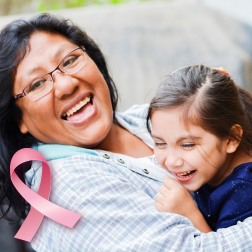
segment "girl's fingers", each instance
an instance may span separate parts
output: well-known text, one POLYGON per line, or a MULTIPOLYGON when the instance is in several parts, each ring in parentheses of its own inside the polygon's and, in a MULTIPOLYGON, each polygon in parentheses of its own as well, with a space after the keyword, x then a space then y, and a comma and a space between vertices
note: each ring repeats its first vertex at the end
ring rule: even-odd
POLYGON ((155 195, 155 197, 156 201, 160 202, 162 205, 162 201, 163 203, 166 199, 164 195, 159 192, 155 195))
POLYGON ((157 202, 156 201, 155 208, 160 212, 164 212, 164 210, 165 212, 164 207, 161 203, 157 202))
POLYGON ((169 194, 171 191, 170 189, 163 185, 159 188, 159 193, 160 193, 166 198, 169 194))
POLYGON ((181 186, 181 184, 175 179, 168 176, 165 176, 164 181, 164 186, 170 190, 174 190, 174 189, 182 187, 181 186))

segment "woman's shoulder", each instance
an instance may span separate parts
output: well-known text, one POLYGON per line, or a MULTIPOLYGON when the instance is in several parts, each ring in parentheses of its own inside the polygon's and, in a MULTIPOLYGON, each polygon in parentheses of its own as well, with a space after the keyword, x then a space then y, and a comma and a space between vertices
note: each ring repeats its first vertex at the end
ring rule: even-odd
MULTIPOLYGON (((106 156, 102 157, 83 153, 77 153, 76 151, 75 155, 47 160, 47 162, 50 168, 50 174, 52 183, 53 191, 63 190, 62 186, 63 187, 67 184, 71 183, 71 184, 75 183, 77 187, 80 184, 85 184, 87 189, 92 187, 94 181, 99 180, 104 180, 106 178, 126 180, 126 177, 123 176, 123 172, 125 169, 114 162, 107 159, 106 156)), ((25 176, 27 185, 34 191, 38 192, 43 171, 42 172, 43 168, 40 161, 33 161, 32 165, 29 171, 26 172, 25 176)), ((106 181, 102 181, 103 184, 106 181)))
POLYGON ((148 110, 149 104, 144 104, 142 105, 135 105, 123 112, 116 112, 116 118, 120 125, 127 129, 128 130, 133 133, 135 133, 135 130, 143 130, 147 131, 146 128, 146 118, 148 110))
POLYGON ((146 118, 149 106, 149 104, 144 104, 140 105, 136 104, 127 109, 126 111, 122 112, 116 112, 116 115, 125 118, 134 118, 143 119, 145 120, 146 118))

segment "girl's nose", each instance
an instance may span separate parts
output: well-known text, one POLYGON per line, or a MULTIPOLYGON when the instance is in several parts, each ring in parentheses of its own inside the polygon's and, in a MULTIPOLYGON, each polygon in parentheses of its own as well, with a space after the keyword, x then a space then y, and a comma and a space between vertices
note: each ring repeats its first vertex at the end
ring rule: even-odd
POLYGON ((166 156, 165 164, 167 168, 174 168, 179 167, 183 165, 183 159, 177 155, 176 154, 176 153, 167 151, 166 156))
POLYGON ((77 79, 70 75, 63 73, 59 71, 55 71, 53 75, 54 89, 54 93, 56 98, 61 99, 68 96, 72 94, 76 88, 77 86, 78 88, 79 83, 78 79, 77 79))

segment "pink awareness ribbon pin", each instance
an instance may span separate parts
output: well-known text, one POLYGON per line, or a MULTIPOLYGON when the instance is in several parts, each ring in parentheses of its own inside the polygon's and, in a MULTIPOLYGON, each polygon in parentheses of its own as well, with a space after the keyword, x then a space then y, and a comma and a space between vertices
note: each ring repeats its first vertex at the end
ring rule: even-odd
POLYGON ((10 166, 10 176, 13 184, 17 190, 28 203, 32 206, 30 211, 27 217, 20 228, 16 234, 14 238, 24 240, 30 242, 40 225, 44 216, 44 215, 57 222, 61 224, 71 228, 74 226, 81 216, 81 215, 68 210, 50 202, 49 199, 51 183, 51 176, 50 169, 45 159, 40 153, 33 149, 28 148, 24 148, 16 152, 12 158, 10 166), (33 160, 37 160, 42 161, 42 176, 40 186, 37 194, 33 191, 22 182, 14 171, 17 166, 25 162, 33 160))

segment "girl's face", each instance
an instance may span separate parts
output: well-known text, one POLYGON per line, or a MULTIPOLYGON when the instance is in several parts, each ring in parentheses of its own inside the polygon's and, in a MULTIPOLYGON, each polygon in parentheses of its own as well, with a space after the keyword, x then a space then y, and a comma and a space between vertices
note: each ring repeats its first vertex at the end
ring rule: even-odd
POLYGON ((167 170, 174 175, 181 184, 189 191, 194 191, 198 189, 203 185, 207 183, 211 185, 215 185, 229 174, 230 160, 228 153, 229 149, 229 140, 221 140, 214 135, 197 126, 190 125, 190 132, 187 131, 180 119, 182 110, 179 108, 173 108, 171 109, 157 110, 152 112, 151 120, 152 126, 152 137, 154 141, 154 151, 157 161, 167 170))
MULTIPOLYGON (((113 121, 113 114, 108 87, 103 76, 91 58, 84 52, 86 56, 86 63, 79 71, 72 75, 68 75, 56 70, 53 74, 54 86, 51 92, 36 101, 33 101, 26 97, 17 100, 16 102, 22 111, 22 118, 18 125, 23 134, 28 132, 40 141, 47 143, 58 143, 85 147, 89 148, 94 146, 103 141, 110 129, 113 121), (89 101, 86 105, 80 101, 85 101, 85 97, 92 97, 93 106, 89 101), (68 112, 74 113, 66 119, 63 115, 68 112)), ((24 87, 34 79, 55 69, 65 56, 78 47, 63 36, 44 32, 37 32, 30 37, 30 49, 18 66, 14 83, 13 96, 23 92, 24 87)))

